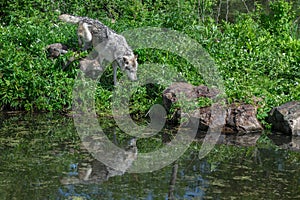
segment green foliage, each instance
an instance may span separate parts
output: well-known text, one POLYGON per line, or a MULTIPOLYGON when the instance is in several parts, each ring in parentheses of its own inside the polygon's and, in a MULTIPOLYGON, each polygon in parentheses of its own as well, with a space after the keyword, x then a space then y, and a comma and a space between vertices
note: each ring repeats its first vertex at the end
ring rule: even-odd
POLYGON ((294 13, 290 11, 290 5, 282 1, 275 1, 270 8, 276 13, 277 18, 271 17, 268 18, 268 24, 272 24, 272 27, 265 27, 267 18, 264 18, 265 21, 256 21, 257 16, 265 16, 265 12, 258 11, 252 15, 242 15, 235 24, 225 24, 221 38, 224 39, 218 45, 219 52, 217 54, 216 61, 219 65, 223 76, 225 79, 225 86, 228 97, 232 101, 241 100, 245 102, 251 103, 253 95, 260 98, 258 113, 258 118, 266 125, 264 119, 271 107, 276 106, 285 102, 293 100, 299 100, 299 93, 294 90, 298 83, 300 73, 299 68, 299 54, 300 42, 297 38, 292 38, 289 34, 294 25, 290 23, 294 13), (278 24, 285 22, 284 27, 278 24), (278 29, 278 33, 273 31, 278 29))
POLYGON ((278 0, 270 2, 270 10, 267 12, 261 11, 264 12, 260 15, 260 19, 263 26, 265 28, 272 33, 283 36, 283 37, 288 36, 289 36, 291 29, 292 31, 291 26, 295 17, 295 11, 292 10, 292 4, 286 1, 282 0, 278 0))
POLYGON ((10 25, 1 27, 1 38, 3 42, 0 52, 1 59, 0 62, 1 67, 0 70, 1 77, 0 84, 0 107, 7 109, 45 110, 62 110, 70 106, 72 83, 73 85, 73 77, 70 79, 67 73, 62 72, 61 66, 57 65, 60 60, 54 61, 48 59, 45 50, 46 45, 54 42, 50 40, 57 37, 55 33, 59 28, 55 27, 50 21, 40 20, 41 25, 37 27, 38 18, 24 19, 18 26, 10 25))
MULTIPOLYGON (((258 118, 267 126, 264 120, 268 112, 272 107, 291 100, 299 100, 300 94, 299 82, 300 78, 300 42, 294 32, 297 28, 294 22, 295 13, 292 9, 292 4, 282 0, 271 1, 269 10, 258 9, 262 6, 256 5, 257 10, 246 15, 241 13, 234 23, 223 22, 217 24, 213 22, 213 11, 216 1, 198 1, 194 0, 184 1, 159 0, 155 1, 149 0, 141 1, 131 0, 126 3, 122 1, 96 1, 92 0, 56 1, 9 0, 1 3, 0 48, 0 105, 1 109, 34 111, 70 110, 72 102, 72 93, 74 79, 77 75, 77 61, 63 71, 62 67, 72 55, 70 53, 53 60, 48 59, 45 50, 46 45, 58 42, 63 43, 74 49, 78 50, 75 26, 58 21, 59 14, 66 13, 97 18, 118 32, 139 27, 164 27, 180 31, 197 40, 214 59, 224 82, 225 90, 229 102, 240 101, 258 104, 258 118)), ((156 63, 171 69, 181 75, 183 79, 195 85, 204 84, 203 78, 189 62, 170 52, 152 49, 140 49, 135 52, 139 55, 140 71, 144 63, 156 63)), ((130 98, 130 112, 138 118, 144 117, 153 104, 162 103, 161 94, 166 86, 164 80, 158 80, 158 84, 147 84, 133 91, 130 98)), ((112 85, 112 69, 108 68, 99 81, 95 94, 95 103, 98 114, 111 115, 111 103, 114 89, 112 85)), ((198 103, 205 105, 211 103, 203 99, 198 103)))

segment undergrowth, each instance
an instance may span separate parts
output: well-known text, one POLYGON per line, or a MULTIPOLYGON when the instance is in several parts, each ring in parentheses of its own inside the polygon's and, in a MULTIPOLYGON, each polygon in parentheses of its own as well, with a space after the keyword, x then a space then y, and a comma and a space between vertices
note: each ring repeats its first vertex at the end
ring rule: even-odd
MULTIPOLYGON (((0 4, 3 9, 0 12, 1 19, 0 30, 0 110, 53 111, 70 111, 72 106, 72 92, 78 69, 78 62, 74 62, 65 70, 61 69, 71 55, 68 54, 52 60, 48 58, 45 49, 47 45, 58 42, 65 44, 75 50, 79 50, 76 33, 76 26, 63 23, 58 20, 58 16, 63 13, 85 16, 98 19, 119 33, 131 29, 142 27, 161 27, 179 31, 198 41, 214 60, 224 83, 225 92, 229 102, 241 101, 258 105, 258 118, 265 124, 264 120, 271 108, 292 100, 299 100, 300 94, 300 42, 297 36, 296 16, 291 3, 281 0, 271 1, 269 11, 256 4, 256 10, 246 14, 239 14, 233 22, 223 21, 215 22, 213 15, 217 1, 211 0, 200 10, 196 0, 182 1, 161 0, 155 1, 137 1, 129 0, 126 4, 122 1, 80 1, 55 1, 9 0, 0 4)), ((195 85, 205 84, 203 77, 194 68, 190 63, 174 54, 160 50, 150 49, 139 49, 134 51, 139 55, 138 60, 141 69, 144 63, 156 63, 169 66, 180 74, 186 81, 195 85)), ((143 118, 154 103, 162 103, 162 92, 166 87, 158 84, 149 84, 140 87, 131 94, 130 107, 130 112, 138 118, 143 118)), ((108 68, 100 80, 95 93, 95 103, 98 114, 103 115, 110 115, 113 92, 112 68, 108 68)))

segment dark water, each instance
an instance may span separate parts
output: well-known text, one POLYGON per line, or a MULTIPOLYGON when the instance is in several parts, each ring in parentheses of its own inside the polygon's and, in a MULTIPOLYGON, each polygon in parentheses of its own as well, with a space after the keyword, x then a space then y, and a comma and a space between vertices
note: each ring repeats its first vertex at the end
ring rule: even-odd
MULTIPOLYGON (((18 114, 1 114, 0 119, 0 199, 20 199, 24 200, 43 199, 139 199, 147 200, 156 199, 285 199, 300 199, 300 155, 298 151, 285 150, 275 145, 273 141, 263 136, 255 146, 244 147, 231 145, 218 145, 204 159, 198 160, 198 150, 200 145, 195 142, 177 162, 160 170, 149 173, 131 173, 119 174, 107 169, 103 164, 93 158, 82 146, 74 127, 72 118, 51 114, 26 115, 18 114)), ((121 145, 129 139, 116 131, 114 137, 111 120, 104 120, 102 124, 110 139, 121 145)), ((161 145, 158 141, 159 135, 150 146, 138 140, 137 145, 138 150, 161 145)), ((291 138, 276 137, 277 144, 283 141, 291 142, 291 138)), ((284 147, 291 147, 291 144, 280 144, 284 147)), ((295 144, 293 150, 297 150, 295 144)))

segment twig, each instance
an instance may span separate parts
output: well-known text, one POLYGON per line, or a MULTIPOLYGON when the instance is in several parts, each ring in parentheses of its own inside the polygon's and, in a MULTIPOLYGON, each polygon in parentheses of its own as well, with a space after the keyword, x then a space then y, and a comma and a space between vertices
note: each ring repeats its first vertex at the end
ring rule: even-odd
POLYGON ((242 0, 243 3, 248 13, 250 13, 250 12, 246 3, 245 0, 242 0))
POLYGON ((220 0, 219 3, 219 5, 217 11, 218 11, 217 16, 217 18, 216 21, 218 25, 220 14, 221 16, 221 12, 222 0, 220 0))
POLYGON ((200 9, 201 7, 200 8, 201 4, 200 6, 200 0, 198 0, 198 10, 197 8, 198 12, 198 18, 200 23, 200 21, 201 15, 200 17, 201 13, 200 9))
POLYGON ((78 60, 80 59, 73 57, 75 56, 73 56, 69 58, 67 62, 62 68, 63 71, 72 63, 77 60, 78 60))
POLYGON ((175 198, 174 194, 176 181, 177 178, 178 164, 176 160, 173 164, 172 172, 171 177, 169 184, 168 200, 175 200, 175 198))
POLYGON ((226 0, 226 6, 227 4, 226 10, 227 8, 226 13, 226 18, 225 16, 226 22, 228 22, 229 8, 229 0, 226 0))
POLYGON ((202 5, 203 9, 202 14, 202 22, 204 22, 205 14, 205 9, 206 9, 205 5, 205 1, 203 0, 202 1, 202 5))

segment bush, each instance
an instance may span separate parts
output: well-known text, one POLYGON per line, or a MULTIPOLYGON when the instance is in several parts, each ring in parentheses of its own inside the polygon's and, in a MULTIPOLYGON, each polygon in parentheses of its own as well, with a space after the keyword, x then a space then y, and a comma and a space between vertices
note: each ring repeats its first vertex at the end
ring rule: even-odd
MULTIPOLYGON (((70 53, 55 60, 48 59, 44 49, 47 45, 58 42, 64 43, 74 49, 78 49, 76 34, 76 26, 66 24, 57 20, 60 13, 67 13, 99 19, 116 31, 120 32, 137 27, 163 27, 178 30, 197 40, 210 54, 214 58, 223 78, 229 101, 243 101, 254 104, 253 96, 260 98, 258 117, 263 120, 267 113, 272 107, 291 100, 299 100, 300 60, 300 43, 293 33, 296 29, 293 21, 296 15, 292 11, 292 4, 282 0, 273 1, 270 5, 270 11, 259 9, 252 13, 246 14, 240 14, 234 23, 224 22, 216 24, 213 20, 212 9, 216 1, 206 1, 205 7, 199 7, 197 0, 181 1, 162 0, 128 1, 125 5, 124 1, 96 1, 92 0, 84 1, 54 1, 11 0, 0 3, 2 8, 1 12, 0 75, 0 108, 9 110, 52 111, 70 110, 74 80, 77 75, 77 63, 72 64, 67 70, 63 71, 62 66, 72 54, 70 53)), ((185 80, 195 85, 204 83, 201 77, 187 61, 169 52, 158 50, 140 49, 136 51, 139 56, 138 60, 140 64, 147 63, 157 63, 171 67, 181 73, 185 80)), ((138 117, 144 117, 153 103, 161 103, 161 93, 165 87, 150 84, 140 88, 132 95, 130 112, 138 117)), ((109 68, 101 78, 96 93, 96 106, 98 113, 110 113, 110 102, 113 94, 112 79, 112 69, 109 68)))

